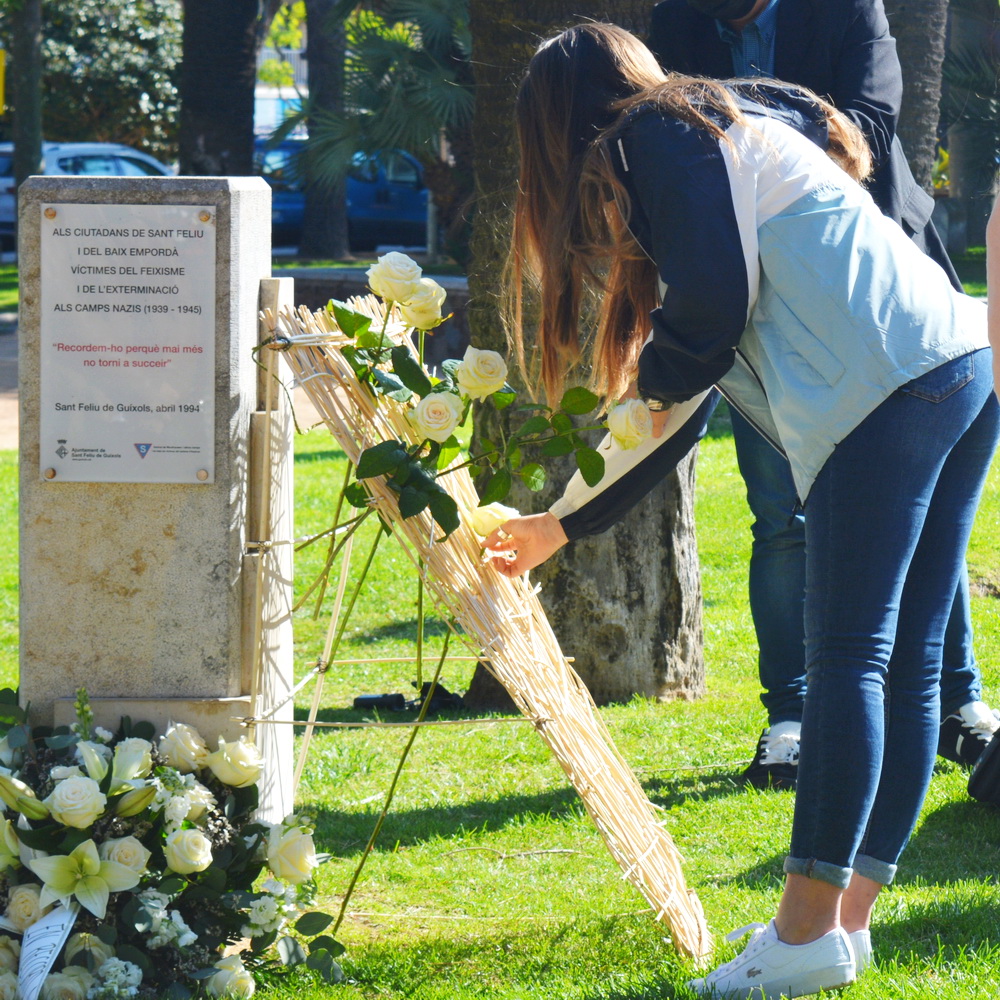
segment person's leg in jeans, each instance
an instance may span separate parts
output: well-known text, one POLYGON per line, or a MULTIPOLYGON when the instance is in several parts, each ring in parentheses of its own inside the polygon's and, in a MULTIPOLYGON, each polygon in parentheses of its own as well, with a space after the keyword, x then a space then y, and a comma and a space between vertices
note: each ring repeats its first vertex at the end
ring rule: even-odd
POLYGON ((793 898, 811 877, 841 887, 865 880, 876 886, 891 881, 897 859, 916 820, 933 765, 937 734, 940 655, 979 494, 1000 429, 1000 409, 992 393, 992 380, 982 353, 945 364, 889 398, 838 446, 817 479, 807 505, 807 572, 806 617, 808 678, 798 785, 786 894, 793 898))
POLYGON ((747 500, 754 518, 749 575, 749 601, 759 649, 758 663, 762 700, 768 715, 768 727, 761 735, 753 761, 742 777, 757 787, 794 788, 797 770, 798 740, 805 686, 803 603, 805 583, 805 530, 788 461, 734 409, 730 408, 738 464, 747 488, 747 500))
POLYGON ((981 676, 974 657, 968 574, 965 565, 956 594, 945 637, 941 684, 941 724, 938 739, 938 754, 957 763, 972 766, 1000 728, 1000 719, 982 700, 981 676))

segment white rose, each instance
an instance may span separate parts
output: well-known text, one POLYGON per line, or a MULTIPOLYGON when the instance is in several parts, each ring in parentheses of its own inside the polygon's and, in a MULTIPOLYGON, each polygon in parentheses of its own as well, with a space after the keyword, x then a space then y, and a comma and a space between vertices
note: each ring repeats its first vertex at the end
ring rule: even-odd
POLYGON ((208 788, 196 780, 191 787, 187 789, 186 799, 189 804, 189 810, 186 817, 189 821, 196 822, 203 817, 206 811, 216 806, 216 800, 208 788))
POLYGON ((108 959, 114 956, 114 950, 112 946, 103 942, 96 934, 81 932, 72 935, 68 940, 65 947, 65 960, 68 966, 79 952, 87 952, 93 960, 93 967, 97 968, 108 959))
POLYGON ((404 321, 410 326, 420 330, 430 330, 442 321, 442 307, 446 297, 446 292, 434 279, 422 278, 409 298, 400 305, 400 312, 404 321))
POLYGON ((127 836, 106 841, 100 845, 98 853, 102 860, 113 861, 123 865, 138 874, 143 874, 146 870, 151 853, 135 836, 127 836))
POLYGON ((461 393, 473 399, 481 400, 500 390, 505 385, 508 371, 506 363, 501 355, 494 351, 477 349, 469 345, 462 360, 454 371, 461 393))
POLYGON ((0 1000, 17 1000, 18 995, 18 978, 16 974, 9 969, 4 969, 0 974, 0 1000))
POLYGON ((467 520, 474 531, 481 537, 486 537, 495 529, 507 521, 520 516, 519 511, 496 502, 488 505, 474 508, 468 511, 467 520))
POLYGON ((60 971, 63 975, 69 978, 75 979, 82 984, 85 991, 89 991, 94 983, 94 976, 85 968, 81 966, 67 965, 60 971))
POLYGON ((58 783, 51 794, 44 801, 49 807, 52 817, 58 822, 77 829, 86 829, 102 814, 107 802, 106 796, 101 792, 97 781, 85 776, 72 776, 58 783))
POLYGON ((0 764, 7 768, 11 768, 20 756, 20 751, 10 748, 7 736, 4 736, 0 741, 0 764))
POLYGON ((7 918, 21 934, 48 912, 52 906, 40 907, 40 887, 33 883, 26 883, 11 888, 8 897, 7 918))
POLYGON ((617 404, 608 412, 607 423, 610 434, 623 450, 633 449, 651 436, 653 427, 651 414, 647 405, 640 399, 628 399, 617 404))
POLYGON ((63 973, 52 973, 47 976, 42 985, 38 1000, 86 1000, 88 990, 86 985, 78 978, 74 976, 68 976, 63 973))
POLYGON ((450 392, 433 392, 424 397, 417 406, 410 417, 411 422, 421 437, 442 443, 448 439, 460 422, 464 407, 461 398, 450 392))
POLYGON ((18 968, 21 946, 20 942, 3 934, 0 938, 0 968, 7 970, 12 970, 16 972, 18 968))
POLYGON ((280 824, 274 824, 270 829, 267 840, 267 861, 270 869, 274 875, 293 884, 301 884, 309 879, 317 865, 315 848, 312 836, 301 827, 288 828, 280 824))
POLYGON ((115 747, 112 768, 114 777, 118 783, 125 783, 137 778, 142 778, 149 774, 152 767, 151 752, 153 748, 149 741, 138 738, 130 738, 122 741, 115 747))
POLYGON ((198 829, 175 830, 166 837, 164 853, 167 864, 177 874, 188 874, 205 870, 212 863, 211 841, 198 829))
POLYGON ((206 989, 209 995, 213 997, 224 997, 247 998, 253 995, 255 988, 255 982, 250 972, 245 967, 238 955, 234 955, 215 962, 215 967, 220 971, 205 981, 206 989))
POLYGON ((227 743, 222 737, 218 741, 218 749, 206 757, 206 764, 221 782, 232 787, 245 787, 256 783, 263 770, 263 759, 255 745, 242 737, 237 741, 227 743))
POLYGON ((368 283, 374 293, 387 301, 398 302, 407 302, 415 292, 421 277, 422 268, 407 255, 397 252, 391 252, 378 258, 377 263, 367 270, 368 283))
POLYGON ((195 728, 186 724, 170 722, 166 732, 159 742, 159 751, 169 765, 184 775, 203 768, 209 752, 205 741, 195 728))

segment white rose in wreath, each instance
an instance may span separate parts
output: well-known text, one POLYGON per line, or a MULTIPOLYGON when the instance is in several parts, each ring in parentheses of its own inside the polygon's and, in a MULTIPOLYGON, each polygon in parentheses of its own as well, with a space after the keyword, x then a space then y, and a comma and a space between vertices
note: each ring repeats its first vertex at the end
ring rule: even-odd
POLYGON ((400 305, 400 311, 404 322, 418 330, 428 331, 442 322, 442 309, 446 296, 445 289, 432 279, 422 277, 411 297, 400 305))
POLYGON ((103 860, 116 862, 123 865, 138 874, 143 874, 146 870, 151 853, 134 835, 105 841, 98 848, 99 857, 103 860))
POLYGON ((469 511, 467 519, 473 530, 480 536, 485 538, 494 530, 507 521, 520 516, 519 510, 498 503, 491 504, 474 508, 469 511))
POLYGON ((0 974, 0 1000, 17 1000, 18 994, 18 979, 16 974, 10 969, 4 969, 0 974))
POLYGON ((308 881, 317 865, 316 853, 312 835, 300 827, 289 828, 281 824, 274 824, 269 832, 267 840, 267 860, 269 868, 275 876, 295 885, 308 881))
POLYGON ((0 969, 11 970, 16 971, 18 967, 21 948, 20 942, 3 934, 0 938, 0 969))
POLYGON ((387 301, 396 302, 406 302, 413 296, 417 289, 422 273, 421 267, 407 255, 397 252, 391 252, 378 258, 377 263, 368 269, 367 274, 369 285, 374 293, 387 301))
POLYGON ((205 763, 220 781, 232 787, 246 787, 257 782, 263 770, 263 760, 259 751, 254 744, 241 737, 238 741, 227 742, 219 737, 217 750, 207 756, 205 763))
POLYGON ((149 774, 152 767, 151 753, 153 748, 149 741, 139 738, 129 738, 124 740, 115 747, 112 766, 113 776, 119 784, 126 783, 134 779, 144 777, 149 774))
POLYGON ((462 400, 452 392, 433 392, 423 398, 412 413, 411 422, 421 437, 442 443, 448 439, 460 422, 464 408, 462 400))
POLYGON ((50 973, 43 982, 39 995, 39 1000, 87 1000, 88 986, 80 977, 67 975, 61 972, 59 973, 50 973))
POLYGON ((508 370, 506 363, 501 355, 494 351, 477 349, 469 345, 462 360, 455 370, 455 377, 461 391, 465 395, 473 399, 482 400, 502 389, 506 382, 508 370))
POLYGON ((51 906, 41 907, 40 902, 40 887, 33 883, 25 883, 12 888, 9 893, 6 917, 21 934, 48 912, 51 906))
POLYGON ((182 774, 191 773, 202 768, 209 753, 208 748, 203 738, 196 728, 182 723, 170 723, 164 735, 159 742, 159 752, 169 765, 182 774))
POLYGON ((174 831, 167 836, 164 847, 165 860, 170 869, 179 874, 189 874, 202 871, 209 867, 212 861, 211 841, 198 829, 183 829, 174 831))
POLYGON ((102 814, 107 802, 106 796, 102 793, 97 781, 83 775, 69 777, 58 783, 45 801, 53 818, 63 825, 79 829, 86 829, 102 814))
POLYGON ((653 428, 652 419, 648 406, 640 399, 629 399, 618 403, 608 412, 607 423, 610 434, 622 449, 630 450, 635 448, 651 436, 653 428))
POLYGON ((233 955, 215 962, 215 967, 220 971, 205 981, 206 990, 211 997, 220 997, 247 998, 253 995, 255 988, 255 982, 250 972, 246 969, 238 955, 233 955))

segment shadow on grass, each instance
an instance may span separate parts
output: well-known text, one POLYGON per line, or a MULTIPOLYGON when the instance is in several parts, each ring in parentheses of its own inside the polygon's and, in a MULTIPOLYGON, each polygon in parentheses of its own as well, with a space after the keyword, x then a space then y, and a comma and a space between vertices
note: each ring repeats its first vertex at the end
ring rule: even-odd
POLYGON ((647 795, 653 803, 666 809, 670 809, 692 801, 709 801, 738 794, 743 796, 746 792, 738 782, 734 772, 720 771, 701 771, 696 774, 687 774, 671 779, 653 779, 642 783, 647 795))
MULTIPOLYGON (((523 825, 527 817, 543 817, 547 819, 560 819, 582 813, 583 807, 574 789, 564 788, 531 795, 509 796, 499 799, 470 800, 455 804, 411 809, 390 809, 374 849, 391 851, 437 839, 446 840, 473 831, 480 833, 499 831, 512 824, 523 825)), ((313 810, 316 820, 316 847, 339 857, 353 857, 363 849, 369 838, 384 798, 380 793, 365 812, 347 811, 320 807, 313 810)), ((419 780, 419 775, 411 775, 409 780, 419 780)))
POLYGON ((904 885, 915 880, 941 884, 965 880, 995 881, 999 870, 997 846, 1000 815, 996 808, 969 799, 949 802, 924 816, 918 830, 911 839, 901 860, 897 882, 904 885))

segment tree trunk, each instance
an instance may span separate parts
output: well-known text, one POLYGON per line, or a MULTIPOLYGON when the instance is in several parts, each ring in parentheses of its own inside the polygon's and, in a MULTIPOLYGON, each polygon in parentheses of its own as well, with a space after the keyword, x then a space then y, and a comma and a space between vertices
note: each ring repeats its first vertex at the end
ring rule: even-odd
MULTIPOLYGON (((695 696, 704 692, 700 584, 692 511, 694 457, 607 533, 570 544, 533 574, 542 584, 541 597, 563 648, 598 703, 628 700, 636 694, 663 699, 695 696)), ((477 90, 474 137, 477 202, 471 246, 469 325, 474 344, 505 352, 497 294, 509 239, 509 216, 517 170, 513 108, 516 85, 540 38, 589 16, 614 21, 645 37, 652 3, 627 0, 620 2, 517 0, 499 5, 494 0, 471 0, 470 11, 477 90)), ((549 476, 562 474, 560 482, 541 495, 512 497, 522 510, 543 510, 561 491, 567 472, 546 461, 549 476)), ((478 670, 465 700, 487 708, 491 686, 478 670)))
MULTIPOLYGON (((966 120, 949 123, 948 132, 949 167, 949 250, 962 253, 970 246, 982 246, 985 241, 985 225, 991 209, 997 169, 997 127, 995 121, 995 87, 986 79, 983 91, 958 88, 954 83, 949 84, 949 104, 961 106, 966 113, 966 120)), ((984 67, 992 67, 996 73, 998 31, 1000 27, 1000 14, 995 0, 979 0, 950 6, 948 53, 970 62, 981 57, 984 67)))
MULTIPOLYGON (((337 114, 343 111, 345 39, 343 25, 330 16, 336 0, 306 0, 307 24, 308 28, 306 57, 308 66, 309 104, 312 113, 320 115, 324 112, 337 114)), ((345 177, 334 183, 318 183, 306 167, 305 211, 300 248, 302 256, 343 258, 349 254, 345 177)))
POLYGON ((253 174, 253 126, 256 56, 263 10, 258 0, 184 0, 183 55, 179 88, 181 101, 179 147, 180 173, 184 175, 233 176, 253 174))
MULTIPOLYGON (((18 189, 27 177, 40 172, 42 156, 42 69, 41 46, 41 0, 24 0, 19 8, 15 8, 13 16, 13 33, 12 72, 7 76, 13 83, 13 140, 14 144, 13 165, 15 184, 18 189)), ((17 218, 15 214, 15 235, 17 231, 17 218)))
POLYGON ((885 7, 891 30, 896 42, 904 80, 903 100, 897 131, 915 179, 928 192, 932 191, 931 174, 936 157, 937 133, 940 116, 941 81, 944 56, 948 0, 886 0, 885 7))

